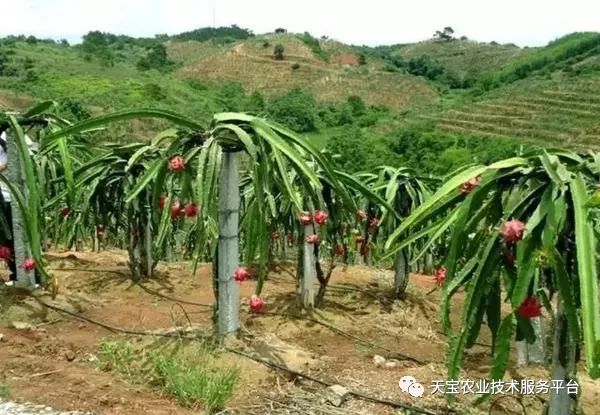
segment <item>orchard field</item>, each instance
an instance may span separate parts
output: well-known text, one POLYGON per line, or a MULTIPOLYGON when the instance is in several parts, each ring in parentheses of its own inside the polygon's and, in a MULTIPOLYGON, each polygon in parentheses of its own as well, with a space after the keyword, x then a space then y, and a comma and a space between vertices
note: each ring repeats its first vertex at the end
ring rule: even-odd
POLYGON ((597 393, 598 360, 596 348, 598 309, 596 224, 598 156, 561 150, 540 150, 485 165, 466 166, 444 178, 423 177, 408 168, 381 166, 372 172, 351 174, 335 168, 331 153, 319 149, 281 124, 243 113, 216 113, 208 129, 186 116, 164 110, 148 109, 116 112, 72 124, 54 113, 55 103, 44 101, 22 114, 5 113, 9 169, 0 178, 12 195, 12 248, 2 246, 3 261, 17 261, 16 283, 2 290, 4 394, 65 408, 108 413, 186 413, 200 410, 209 413, 395 413, 506 413, 547 408, 553 414, 592 406, 597 393), (555 379, 578 388, 541 392, 459 394, 430 392, 431 385, 449 381, 488 379, 498 382, 522 382, 530 376, 538 381, 555 379), (155 117, 173 125, 146 142, 104 143, 94 140, 115 122, 155 117), (410 375, 424 386, 425 396, 406 395, 398 387, 399 378, 410 375), (28 153, 27 137, 35 137, 38 152, 28 153))
POLYGON ((22 36, 0 38, 0 130, 6 138, 7 169, 0 171, 0 182, 11 200, 0 211, 0 276, 8 281, 12 263, 16 281, 0 285, 0 415, 13 415, 6 406, 14 402, 93 414, 539 414, 594 414, 600 394, 600 302, 597 271, 600 204, 598 63, 600 34, 574 32, 537 49, 457 39, 446 28, 433 40, 405 45, 360 47, 282 30, 260 36, 233 25, 143 39, 90 31, 80 45, 22 36))

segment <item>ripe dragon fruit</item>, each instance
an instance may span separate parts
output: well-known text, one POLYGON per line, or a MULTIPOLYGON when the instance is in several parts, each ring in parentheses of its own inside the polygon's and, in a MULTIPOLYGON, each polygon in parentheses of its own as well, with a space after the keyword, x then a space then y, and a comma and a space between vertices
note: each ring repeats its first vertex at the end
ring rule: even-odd
POLYGON ((280 239, 280 235, 279 232, 275 231, 271 233, 271 239, 274 241, 278 241, 280 239))
POLYGON ((516 311, 520 316, 526 319, 530 319, 532 318, 541 316, 541 310, 542 306, 536 298, 531 296, 526 298, 516 311))
POLYGON ((244 267, 237 267, 234 273, 234 280, 240 283, 249 279, 250 275, 249 271, 244 267))
POLYGON ((328 219, 329 216, 328 213, 327 213, 323 211, 316 211, 313 216, 316 223, 320 225, 322 225, 326 223, 328 219))
POLYGON ((306 242, 309 244, 313 244, 311 245, 317 244, 319 240, 319 236, 316 234, 311 234, 306 237, 306 242))
POLYGON ((69 207, 66 206, 61 209, 62 216, 66 218, 67 217, 70 215, 70 211, 71 212, 69 207))
POLYGON ((481 181, 481 176, 477 176, 469 180, 461 185, 460 190, 461 193, 466 194, 470 193, 473 189, 479 185, 481 181))
POLYGON ((198 215, 199 210, 196 204, 191 202, 187 204, 186 204, 183 210, 184 210, 184 215, 188 218, 194 217, 198 215))
POLYGON ((335 246, 334 253, 339 256, 343 256, 345 252, 345 250, 344 245, 340 244, 338 244, 335 246))
POLYGON ((437 268, 434 273, 434 277, 435 281, 438 286, 442 286, 443 285, 446 278, 446 274, 447 270, 444 266, 437 268))
POLYGON ((21 266, 25 271, 31 271, 35 269, 36 265, 35 261, 31 258, 28 258, 24 260, 21 266))
POLYGON ((176 172, 181 172, 185 170, 185 163, 184 159, 180 156, 174 156, 169 160, 169 164, 168 166, 171 171, 176 172))
POLYGON ((252 296, 249 302, 249 306, 251 311, 254 312, 258 312, 263 308, 265 303, 264 302, 261 298, 256 295, 252 295, 252 296))
POLYGON ((162 195, 159 198, 158 202, 159 208, 162 211, 164 208, 166 200, 166 196, 162 195))
POLYGON ((174 202, 171 206, 171 219, 177 219, 177 218, 181 213, 182 208, 179 202, 174 202))
POLYGON ((1 260, 10 261, 12 258, 12 249, 6 246, 0 246, 0 258, 1 260))
POLYGON ((518 241, 522 239, 525 227, 525 225, 522 221, 516 220, 505 221, 500 231, 501 236, 503 240, 509 243, 513 243, 518 241))

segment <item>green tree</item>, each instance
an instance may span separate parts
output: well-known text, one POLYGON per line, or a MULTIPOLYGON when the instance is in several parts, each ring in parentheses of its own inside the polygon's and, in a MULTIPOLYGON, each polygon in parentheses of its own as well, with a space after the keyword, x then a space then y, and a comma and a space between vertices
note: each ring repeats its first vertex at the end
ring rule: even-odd
POLYGON ((369 151, 369 147, 361 130, 356 127, 348 126, 338 133, 332 136, 327 143, 327 149, 334 154, 334 161, 337 167, 346 172, 353 172, 365 170, 369 151))
POLYGON ((285 47, 281 44, 277 44, 274 48, 274 55, 275 59, 279 60, 283 60, 284 58, 285 47))
POLYGON ((270 101, 267 109, 270 116, 274 119, 286 125, 293 130, 297 132, 306 132, 315 131, 319 120, 318 113, 318 106, 314 97, 310 92, 300 89, 294 89, 286 94, 275 98, 270 101))
POLYGON ((365 114, 366 110, 366 105, 362 98, 360 96, 356 95, 352 95, 347 98, 347 102, 350 106, 352 110, 352 115, 356 117, 359 117, 365 114))
POLYGON ((136 65, 139 70, 143 70, 156 69, 160 71, 167 71, 173 67, 174 62, 169 59, 166 48, 163 44, 159 43, 151 47, 145 57, 140 58, 136 65))

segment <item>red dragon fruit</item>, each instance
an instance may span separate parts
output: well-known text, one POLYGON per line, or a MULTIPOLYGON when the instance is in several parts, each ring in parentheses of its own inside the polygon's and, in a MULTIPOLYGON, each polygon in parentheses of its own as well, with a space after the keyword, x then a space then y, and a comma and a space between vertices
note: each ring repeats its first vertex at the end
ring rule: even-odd
POLYGON ((256 295, 252 295, 252 296, 249 302, 249 306, 251 311, 254 312, 258 312, 263 308, 265 303, 264 302, 260 297, 256 295))
POLYGON ((505 221, 500 231, 501 236, 503 240, 509 243, 513 243, 518 241, 522 239, 525 227, 525 225, 522 221, 516 220, 505 221))
POLYGON ((328 219, 329 216, 328 213, 318 210, 320 211, 316 211, 313 216, 316 223, 320 225, 322 225, 326 223, 328 219))
POLYGON ((6 246, 0 246, 0 259, 6 261, 10 261, 12 258, 12 249, 6 246))
POLYGON ((319 236, 316 234, 311 234, 306 237, 306 242, 309 244, 313 244, 311 245, 317 244, 319 240, 319 236))
POLYGON ((436 283, 439 287, 443 285, 446 278, 446 274, 447 270, 444 266, 437 268, 434 273, 434 279, 436 283))
POLYGON ((195 203, 189 202, 191 203, 186 204, 184 208, 184 215, 188 218, 196 217, 199 211, 198 207, 195 203))
POLYGON ((249 271, 244 267, 237 267, 234 273, 234 280, 240 283, 249 279, 250 275, 249 271))
POLYGON ((31 258, 28 258, 24 260, 21 266, 25 271, 31 271, 35 269, 36 265, 35 260, 31 258))
POLYGON ((522 317, 526 319, 530 319, 532 318, 541 316, 541 310, 542 306, 536 298, 531 296, 526 298, 523 303, 519 307, 516 312, 522 317))
POLYGON ((343 256, 345 252, 345 250, 344 245, 340 244, 337 244, 335 247, 334 251, 336 255, 341 256, 343 256))
POLYGON ((174 156, 169 160, 169 164, 168 166, 171 171, 176 172, 181 172, 185 170, 185 163, 184 159, 180 156, 174 156))

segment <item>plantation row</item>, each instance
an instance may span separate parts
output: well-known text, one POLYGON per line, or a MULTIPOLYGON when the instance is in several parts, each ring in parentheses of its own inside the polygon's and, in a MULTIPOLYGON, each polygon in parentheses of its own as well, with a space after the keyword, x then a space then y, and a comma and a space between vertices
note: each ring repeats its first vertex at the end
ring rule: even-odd
POLYGON ((598 148, 600 137, 600 94, 593 94, 589 83, 584 83, 578 89, 566 90, 541 90, 533 95, 515 94, 504 98, 485 101, 474 104, 467 109, 448 110, 438 115, 420 117, 432 121, 441 129, 484 135, 523 138, 534 143, 574 148, 598 148))
MULTIPOLYGON (((132 279, 150 278, 159 260, 176 259, 182 250, 194 269, 203 261, 213 262, 216 334, 225 339, 239 330, 239 284, 255 277, 256 291, 246 306, 255 313, 268 307, 261 296, 273 260, 287 249, 296 249, 297 304, 307 312, 322 305, 335 264, 361 258, 367 263, 394 264, 396 298, 404 297, 411 266, 421 261, 435 267, 435 279, 443 293, 442 326, 451 340, 447 378, 458 379, 465 350, 474 345, 484 324, 491 331, 493 360, 491 379, 501 379, 507 367, 513 339, 536 342, 534 322, 543 309, 554 315, 553 372, 567 382, 575 377, 576 351, 581 349, 589 375, 600 377, 600 302, 596 264, 600 193, 596 189, 599 170, 597 155, 539 150, 487 164, 465 165, 442 180, 420 176, 408 168, 382 166, 369 172, 348 173, 335 168, 334 155, 319 149, 283 125, 242 113, 215 113, 208 129, 188 117, 168 111, 149 109, 109 114, 72 124, 55 114, 55 103, 46 101, 18 117, 3 113, 0 125, 7 133, 8 170, 0 178, 11 192, 12 219, 4 218, 3 223, 12 222, 14 251, 4 246, 0 251, 3 260, 16 263, 17 286, 32 288, 36 271, 47 287, 56 291, 55 279, 45 270, 42 246, 75 246, 90 242, 96 250, 109 245, 127 249, 132 279), (155 117, 175 127, 154 134, 148 142, 120 144, 103 143, 113 122, 155 117), (466 293, 459 329, 450 327, 451 300, 459 290, 466 293), (25 129, 39 148, 30 156, 25 129), (511 312, 502 312, 502 300, 510 303, 511 312)), ((550 407, 560 415, 576 404, 566 392, 551 396, 550 407)))

